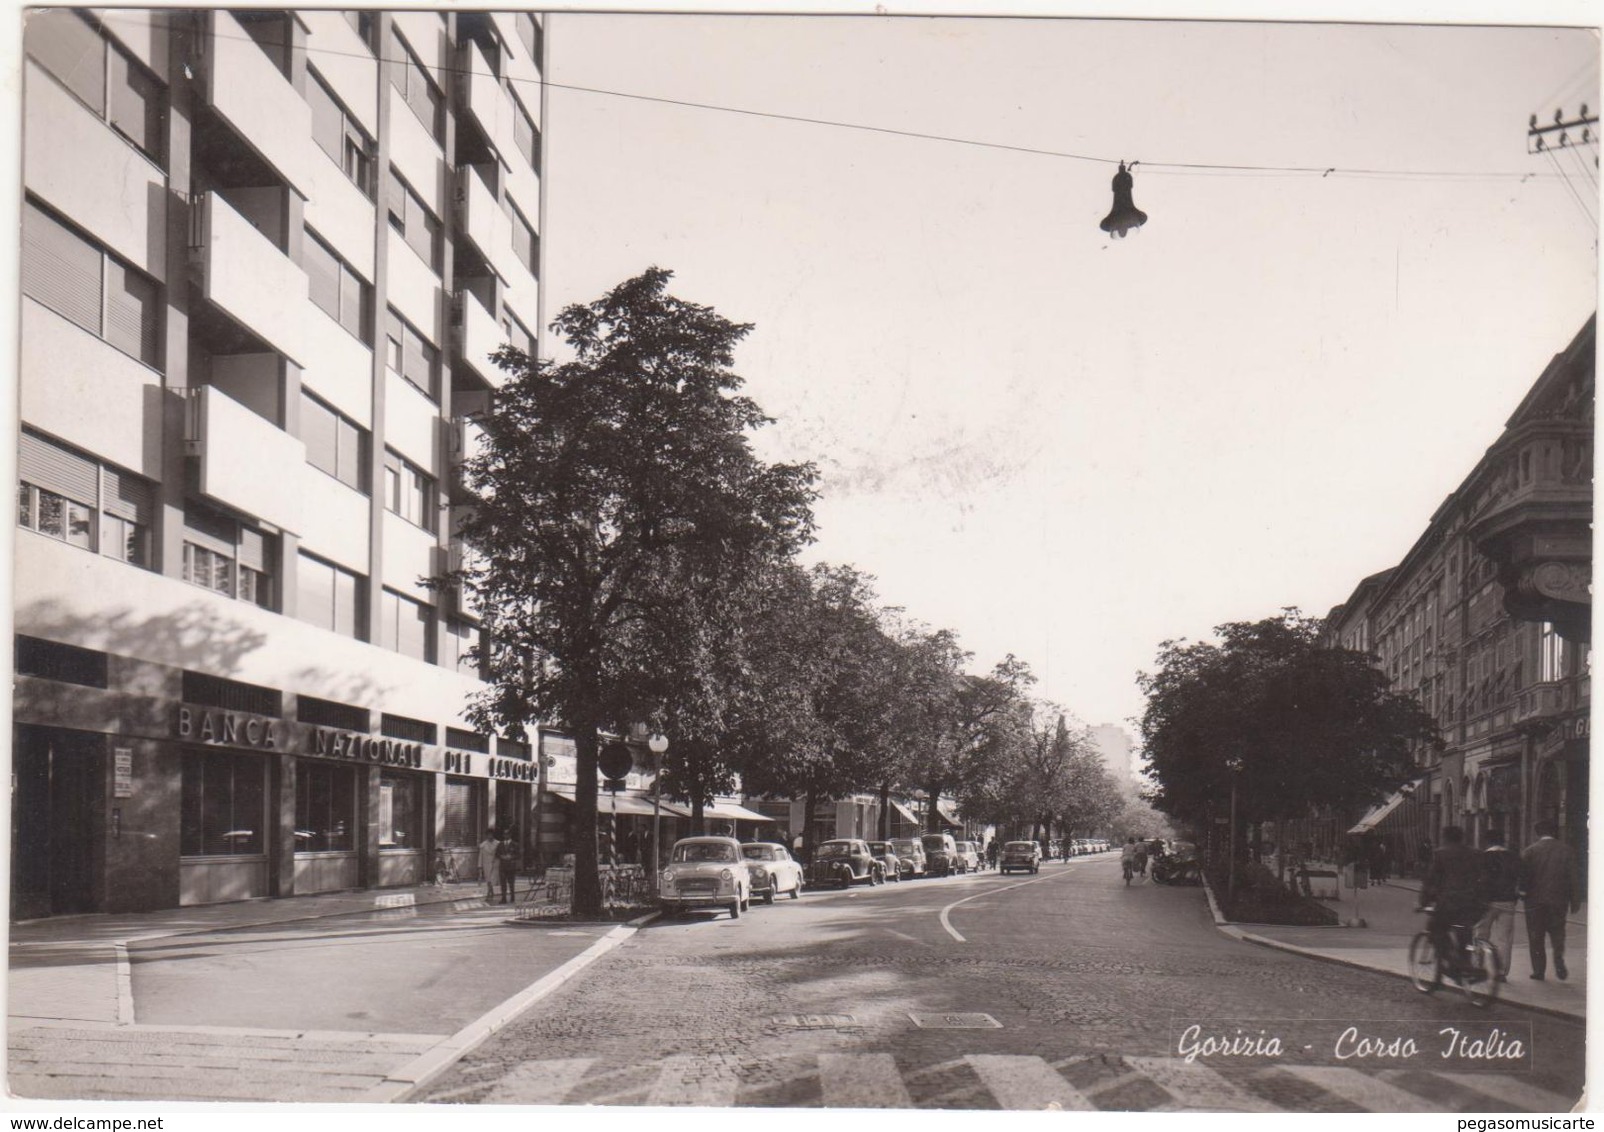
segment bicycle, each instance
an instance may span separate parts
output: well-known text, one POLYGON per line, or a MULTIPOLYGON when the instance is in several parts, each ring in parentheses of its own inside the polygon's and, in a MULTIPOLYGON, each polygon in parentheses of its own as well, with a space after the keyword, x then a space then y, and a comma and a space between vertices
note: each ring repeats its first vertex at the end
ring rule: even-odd
POLYGON ((1129 860, 1122 860, 1122 872, 1126 886, 1130 886, 1135 869, 1134 863, 1129 860))
MULTIPOLYGON (((1485 938, 1472 938, 1472 926, 1453 923, 1448 930, 1453 953, 1446 955, 1440 953, 1429 931, 1421 931, 1411 941, 1408 953, 1409 975, 1414 988, 1428 995, 1441 986, 1445 978, 1455 983, 1474 1007, 1485 1007, 1497 998, 1499 987, 1497 975, 1501 968, 1497 949, 1485 938)), ((1429 906, 1415 909, 1429 914, 1435 910, 1429 906)))
POLYGON ((443 887, 447 884, 458 882, 459 878, 454 858, 437 847, 433 865, 435 887, 443 887))

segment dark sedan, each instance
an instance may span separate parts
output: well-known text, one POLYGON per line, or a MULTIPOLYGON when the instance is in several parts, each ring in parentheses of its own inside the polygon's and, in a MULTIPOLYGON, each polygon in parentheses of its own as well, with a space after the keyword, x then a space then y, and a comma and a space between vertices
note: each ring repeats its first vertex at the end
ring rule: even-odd
POLYGON ((810 886, 833 885, 840 888, 845 888, 860 881, 873 885, 885 883, 884 868, 870 851, 867 843, 859 839, 833 839, 818 846, 808 870, 807 881, 810 886))

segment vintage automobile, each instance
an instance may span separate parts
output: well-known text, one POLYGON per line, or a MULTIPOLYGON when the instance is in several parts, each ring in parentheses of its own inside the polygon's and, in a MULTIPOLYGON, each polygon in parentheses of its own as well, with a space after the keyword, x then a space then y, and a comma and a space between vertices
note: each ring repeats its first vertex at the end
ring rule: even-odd
POLYGON ((966 841, 957 841, 955 845, 957 854, 958 868, 959 873, 970 873, 979 872, 982 868, 980 853, 974 842, 966 841))
POLYGON ((894 838, 889 843, 898 859, 901 877, 910 879, 927 875, 927 862, 921 842, 914 838, 894 838))
POLYGON ((802 866, 791 858, 784 846, 776 843, 755 842, 741 844, 741 853, 747 866, 751 895, 762 897, 765 903, 772 905, 777 895, 788 893, 793 900, 799 898, 804 884, 802 866))
POLYGON ((940 833, 927 833, 920 838, 927 860, 927 874, 934 876, 949 876, 958 871, 958 865, 956 844, 950 834, 940 833))
POLYGON ((1041 849, 1039 843, 1032 841, 1010 841, 1005 844, 1000 859, 1000 871, 1005 875, 1015 871, 1027 871, 1033 874, 1039 872, 1041 857, 1041 849))
POLYGON ((871 853, 866 842, 859 839, 833 839, 818 845, 807 873, 807 882, 811 885, 833 885, 843 889, 860 880, 872 885, 883 884, 885 880, 884 868, 871 853))
POLYGON ((666 913, 676 913, 703 908, 728 910, 732 918, 738 918, 750 904, 750 882, 739 842, 729 837, 702 836, 681 839, 674 844, 667 866, 662 870, 659 903, 666 913))
POLYGON ((902 873, 901 859, 897 853, 892 847, 892 843, 887 841, 871 841, 867 843, 871 854, 881 865, 883 870, 883 876, 890 881, 900 881, 902 873))

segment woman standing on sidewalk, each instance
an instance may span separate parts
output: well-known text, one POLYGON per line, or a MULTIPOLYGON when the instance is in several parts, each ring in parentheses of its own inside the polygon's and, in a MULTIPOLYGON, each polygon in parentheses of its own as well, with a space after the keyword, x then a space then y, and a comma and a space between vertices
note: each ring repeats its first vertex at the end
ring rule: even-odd
POLYGON ((488 829, 478 846, 479 864, 482 878, 486 885, 485 897, 488 902, 496 896, 496 886, 499 878, 497 864, 497 849, 499 844, 493 829, 488 829))

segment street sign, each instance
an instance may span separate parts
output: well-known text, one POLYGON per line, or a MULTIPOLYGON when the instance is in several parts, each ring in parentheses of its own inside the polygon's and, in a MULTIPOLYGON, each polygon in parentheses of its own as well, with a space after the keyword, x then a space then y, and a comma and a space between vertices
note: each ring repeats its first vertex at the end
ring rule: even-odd
POLYGON ((613 741, 604 745, 599 754, 598 764, 604 775, 612 779, 624 779, 633 767, 633 758, 627 745, 620 741, 613 741))

